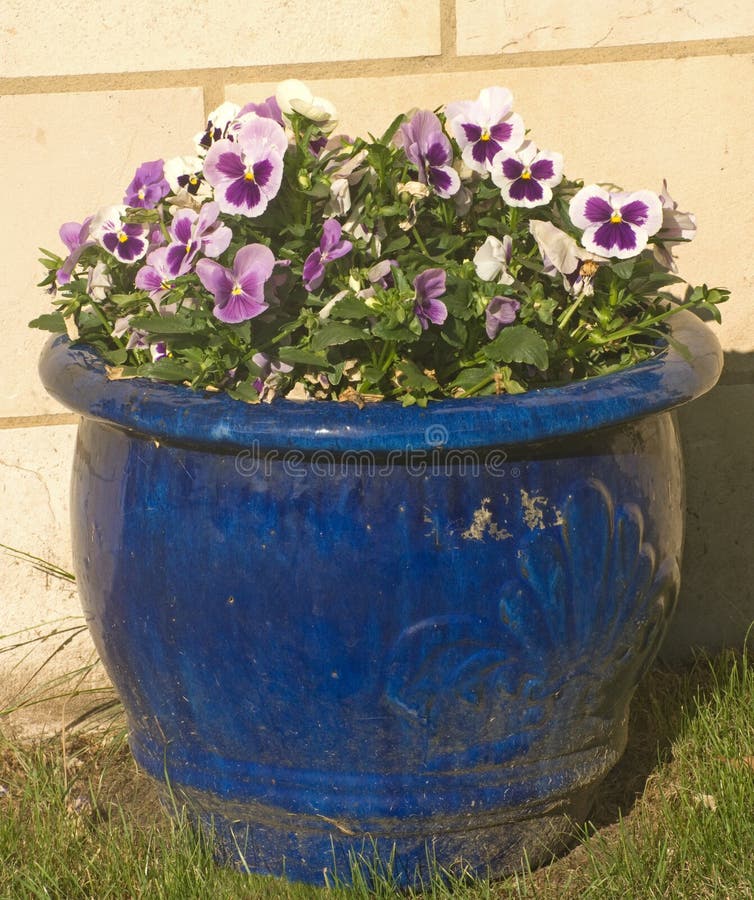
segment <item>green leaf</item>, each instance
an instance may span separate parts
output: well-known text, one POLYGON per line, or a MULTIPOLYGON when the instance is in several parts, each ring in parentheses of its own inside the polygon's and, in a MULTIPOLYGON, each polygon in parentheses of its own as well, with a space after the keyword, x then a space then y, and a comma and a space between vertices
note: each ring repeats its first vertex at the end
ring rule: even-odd
POLYGON ((317 332, 314 335, 311 342, 311 349, 315 351, 357 340, 362 340, 368 337, 367 333, 361 329, 354 326, 338 322, 334 322, 327 324, 317 332))
POLYGON ((110 364, 116 366, 120 366, 124 364, 129 357, 129 351, 124 348, 119 348, 115 350, 104 352, 102 354, 105 360, 110 364))
POLYGON ((541 322, 547 325, 551 325, 553 321, 553 314, 558 304, 556 299, 549 297, 545 297, 534 304, 537 316, 541 322))
POLYGON ((62 313, 58 312, 43 314, 29 322, 29 327, 56 333, 66 333, 66 327, 62 313))
POLYGON ((369 316, 374 315, 374 311, 367 305, 363 299, 351 295, 347 295, 332 306, 329 316, 330 319, 349 319, 353 318, 357 319, 369 316))
POLYGON ((537 332, 525 325, 514 325, 502 329, 495 339, 483 349, 484 355, 489 359, 495 362, 515 362, 533 365, 540 370, 547 369, 549 359, 546 341, 537 332))
POLYGON ((619 261, 620 262, 611 263, 610 267, 612 270, 618 277, 626 280, 630 278, 633 272, 635 264, 635 258, 630 258, 630 259, 619 261))
MULTIPOLYGON (((416 340, 418 336, 408 326, 398 323, 390 323, 383 321, 379 321, 372 327, 372 335, 386 341, 403 341, 412 342, 416 340)), ((421 327, 419 324, 419 330, 421 334, 421 327)))
POLYGON ((133 318, 130 323, 133 328, 152 334, 164 335, 185 334, 204 331, 206 327, 206 322, 181 316, 153 316, 138 316, 133 318))
POLYGON ((191 378, 193 373, 190 368, 183 365, 179 362, 168 358, 165 358, 152 362, 145 363, 139 366, 137 371, 139 376, 148 377, 170 382, 182 382, 191 378))
POLYGON ((326 365, 326 359, 322 353, 315 353, 309 350, 295 347, 281 347, 277 353, 278 357, 281 361, 291 365, 301 364, 306 365, 322 366, 326 365))

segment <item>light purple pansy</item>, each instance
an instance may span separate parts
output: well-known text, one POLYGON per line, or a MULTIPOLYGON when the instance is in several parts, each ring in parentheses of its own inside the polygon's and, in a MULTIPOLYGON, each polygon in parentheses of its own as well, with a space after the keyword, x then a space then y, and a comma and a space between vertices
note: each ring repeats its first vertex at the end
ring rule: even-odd
POLYGON ((172 270, 169 259, 169 247, 162 247, 152 251, 147 257, 146 265, 142 266, 137 273, 135 279, 135 287, 148 292, 151 299, 160 301, 174 286, 174 278, 177 273, 172 270))
POLYGON ((302 273, 305 289, 310 292, 315 290, 323 283, 325 272, 325 265, 329 262, 344 256, 351 251, 353 246, 351 242, 342 238, 342 225, 335 219, 331 218, 324 221, 320 246, 309 254, 304 263, 302 273))
POLYGON ((253 113, 260 117, 270 119, 276 122, 282 127, 284 124, 282 113, 279 105, 274 95, 267 98, 263 102, 259 103, 250 102, 240 109, 236 120, 240 120, 249 113, 253 113))
POLYGON ((151 209, 155 208, 162 198, 170 192, 170 186, 164 175, 164 163, 161 159, 144 163, 139 166, 131 182, 126 189, 123 201, 126 206, 151 209))
POLYGON ((490 170, 494 158, 501 150, 514 151, 520 147, 524 139, 525 130, 523 121, 519 115, 511 112, 513 101, 512 93, 507 88, 491 87, 482 90, 476 101, 460 101, 446 105, 446 115, 449 129, 457 141, 462 152, 462 158, 468 167, 483 174, 490 170))
POLYGON ((403 123, 395 139, 403 148, 409 161, 417 168, 419 181, 432 187, 437 195, 447 199, 457 193, 461 185, 459 174, 452 166, 453 158, 453 151, 449 140, 442 130, 442 126, 436 115, 430 111, 419 110, 408 123, 403 123))
POLYGON ((218 221, 220 209, 216 202, 210 202, 202 205, 199 212, 188 209, 181 209, 175 215, 169 230, 171 241, 167 248, 167 260, 170 271, 174 275, 184 274, 189 272, 198 253, 215 258, 227 249, 232 238, 232 229, 218 221))
POLYGON ((94 217, 89 215, 82 223, 70 222, 63 224, 59 230, 59 236, 69 251, 69 255, 65 259, 62 266, 56 271, 56 280, 58 284, 66 284, 70 281, 72 273, 83 251, 97 242, 90 237, 90 227, 94 217))
POLYGON ((447 306, 438 298, 446 292, 446 272, 441 268, 426 269, 414 278, 413 283, 416 293, 415 299, 414 312, 421 324, 422 329, 426 330, 431 322, 441 326, 447 318, 447 306))
POLYGON ((205 288, 213 294, 215 302, 213 313, 220 320, 227 323, 239 323, 255 317, 269 307, 264 298, 265 283, 271 276, 275 263, 274 255, 269 248, 261 244, 252 244, 239 249, 235 256, 232 269, 227 269, 216 261, 204 258, 196 263, 196 272, 205 288))
POLYGON ((585 248, 599 255, 625 259, 638 255, 646 247, 648 239, 661 228, 663 220, 663 209, 659 197, 651 191, 643 190, 630 193, 624 192, 611 192, 593 183, 581 189, 572 199, 569 206, 569 215, 574 225, 584 230, 581 240, 585 248))
POLYGON ((552 188, 563 179, 563 156, 554 152, 538 151, 533 142, 528 141, 515 154, 504 150, 497 154, 492 163, 491 176, 493 181, 501 190, 502 197, 509 206, 532 208, 549 203, 552 198, 552 188))
POLYGON ((149 248, 150 229, 148 225, 124 222, 123 219, 126 214, 126 206, 112 206, 100 210, 94 218, 90 227, 91 233, 95 240, 120 261, 129 264, 134 262, 145 256, 149 248))
POLYGON ((225 138, 213 143, 206 157, 203 170, 207 181, 214 187, 214 197, 222 212, 253 217, 261 215, 267 207, 269 201, 275 197, 281 185, 283 170, 283 156, 287 148, 287 142, 283 128, 270 118, 252 117, 232 140, 225 138))
POLYGON ((513 298, 499 296, 495 296, 490 300, 485 312, 485 329, 489 338, 492 339, 497 335, 502 328, 513 323, 520 308, 520 302, 513 298))

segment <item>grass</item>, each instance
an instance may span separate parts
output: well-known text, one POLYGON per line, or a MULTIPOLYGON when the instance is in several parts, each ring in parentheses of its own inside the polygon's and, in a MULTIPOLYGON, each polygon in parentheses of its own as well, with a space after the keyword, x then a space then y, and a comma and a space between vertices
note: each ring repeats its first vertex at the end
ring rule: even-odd
MULTIPOLYGON (((402 893, 409 898, 488 900, 527 898, 534 900, 629 900, 754 898, 754 663, 745 652, 727 652, 712 660, 700 659, 680 671, 656 667, 640 687, 634 700, 628 751, 604 784, 588 825, 578 831, 575 849, 546 866, 498 882, 438 874, 429 884, 402 893)), ((0 898, 60 898, 64 900, 120 898, 221 900, 396 897, 388 862, 372 867, 371 887, 357 865, 350 875, 354 885, 315 888, 217 867, 207 843, 195 835, 180 813, 170 819, 161 808, 153 784, 137 769, 128 752, 120 711, 107 692, 86 688, 87 714, 77 712, 58 735, 32 739, 15 737, 7 725, 10 712, 24 705, 21 700, 0 712, 0 898)), ((44 638, 52 640, 49 658, 55 658, 72 632, 55 627, 44 638)), ((66 689, 59 677, 46 682, 48 693, 60 695, 66 689)), ((30 702, 40 703, 46 691, 29 684, 30 702)), ((82 673, 76 672, 68 689, 76 694, 82 673)))

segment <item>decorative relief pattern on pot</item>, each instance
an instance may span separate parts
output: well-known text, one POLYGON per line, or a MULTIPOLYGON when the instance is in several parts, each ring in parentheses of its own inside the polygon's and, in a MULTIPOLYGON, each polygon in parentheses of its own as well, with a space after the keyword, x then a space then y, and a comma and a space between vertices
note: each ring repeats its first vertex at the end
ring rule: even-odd
POLYGON ((644 539, 643 515, 636 504, 615 505, 603 483, 591 478, 572 489, 558 506, 560 514, 557 525, 528 531, 517 541, 517 573, 491 601, 490 618, 458 614, 432 616, 408 627, 393 646, 385 684, 386 701, 414 728, 422 732, 430 769, 471 768, 515 762, 536 748, 537 758, 558 757, 608 744, 618 728, 624 728, 628 703, 636 685, 658 649, 678 593, 679 573, 676 558, 657 559, 655 548, 644 539), (474 734, 473 749, 469 749, 469 734, 474 734))

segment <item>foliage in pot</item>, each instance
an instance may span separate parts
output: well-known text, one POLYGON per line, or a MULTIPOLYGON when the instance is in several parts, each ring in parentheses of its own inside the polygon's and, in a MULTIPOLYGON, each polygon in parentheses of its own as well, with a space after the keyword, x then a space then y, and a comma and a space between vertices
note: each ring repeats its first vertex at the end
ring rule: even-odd
POLYGON ((560 155, 535 150, 504 89, 487 89, 477 99, 397 118, 382 140, 331 137, 333 109, 296 82, 286 82, 274 100, 213 112, 194 157, 140 166, 121 206, 62 229, 69 257, 46 256, 57 310, 33 324, 70 333, 50 340, 40 365, 47 389, 82 416, 73 478, 72 511, 76 574, 93 638, 126 707, 134 756, 215 831, 218 853, 253 869, 313 881, 353 853, 376 847, 408 880, 430 857, 497 872, 546 858, 587 809, 601 780, 623 751, 630 694, 658 648, 678 591, 684 479, 672 408, 709 389, 720 373, 716 339, 684 307, 716 313, 726 291, 688 287, 672 301, 657 291, 677 281, 669 247, 693 234, 694 222, 664 194, 624 193, 564 180, 560 155))

